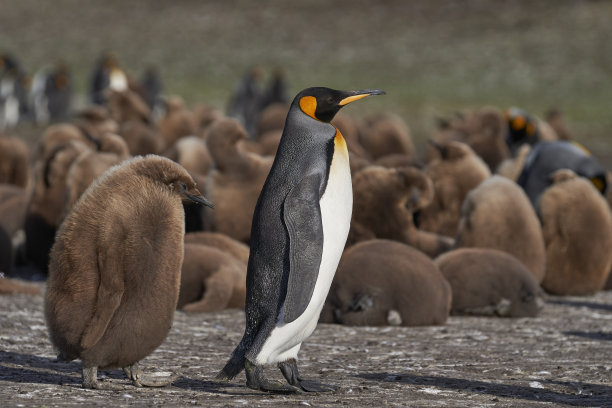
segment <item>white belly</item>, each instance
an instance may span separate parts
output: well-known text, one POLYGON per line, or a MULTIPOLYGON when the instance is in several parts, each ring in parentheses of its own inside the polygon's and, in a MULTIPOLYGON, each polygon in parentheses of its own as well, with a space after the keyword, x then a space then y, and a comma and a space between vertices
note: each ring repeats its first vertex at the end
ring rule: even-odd
POLYGON ((320 201, 324 241, 320 266, 317 279, 311 299, 305 311, 296 320, 286 325, 280 320, 278 326, 274 328, 257 357, 257 364, 268 364, 285 361, 291 358, 296 358, 302 341, 309 337, 315 328, 328 293, 345 245, 349 230, 352 210, 352 186, 348 155, 343 139, 341 144, 336 143, 336 152, 332 161, 326 190, 320 201))

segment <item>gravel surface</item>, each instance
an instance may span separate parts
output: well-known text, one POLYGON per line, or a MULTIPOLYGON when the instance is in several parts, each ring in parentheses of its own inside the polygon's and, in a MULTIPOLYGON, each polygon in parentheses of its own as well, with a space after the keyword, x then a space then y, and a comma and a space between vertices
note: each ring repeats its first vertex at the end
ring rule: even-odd
MULTIPOLYGON (((451 317, 446 325, 434 327, 353 327, 321 324, 302 347, 300 367, 303 377, 341 386, 340 390, 330 394, 275 395, 256 392, 246 388, 243 373, 230 383, 218 383, 213 379, 241 337, 244 321, 244 313, 236 310, 190 316, 177 311, 171 333, 161 347, 142 362, 144 370, 174 371, 181 377, 168 388, 136 388, 127 381, 119 369, 100 373, 104 380, 124 385, 125 391, 102 391, 81 389, 81 362, 59 363, 48 339, 43 314, 43 297, 22 295, 0 296, 0 406, 113 406, 144 405, 221 407, 226 406, 370 406, 469 407, 612 406, 612 292, 603 292, 591 297, 551 297, 538 318, 509 319, 466 317, 451 317)), ((277 368, 270 367, 267 372, 270 377, 282 378, 277 368)))

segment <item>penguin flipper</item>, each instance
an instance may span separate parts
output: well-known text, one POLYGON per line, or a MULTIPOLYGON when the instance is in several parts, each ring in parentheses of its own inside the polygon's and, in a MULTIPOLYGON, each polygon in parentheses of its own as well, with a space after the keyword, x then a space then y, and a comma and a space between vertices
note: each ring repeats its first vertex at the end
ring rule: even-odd
POLYGON ((323 231, 321 211, 319 204, 322 175, 317 173, 304 177, 289 193, 284 202, 284 219, 289 237, 289 274, 283 312, 283 322, 289 323, 295 320, 304 312, 310 301, 317 280, 323 247, 323 231))
POLYGON ((86 350, 95 345, 101 338, 104 334, 110 322, 121 302, 124 291, 124 278, 121 270, 121 266, 123 259, 118 252, 118 247, 114 244, 104 257, 98 256, 98 265, 100 273, 100 281, 95 300, 94 313, 82 336, 80 343, 81 348, 86 350))

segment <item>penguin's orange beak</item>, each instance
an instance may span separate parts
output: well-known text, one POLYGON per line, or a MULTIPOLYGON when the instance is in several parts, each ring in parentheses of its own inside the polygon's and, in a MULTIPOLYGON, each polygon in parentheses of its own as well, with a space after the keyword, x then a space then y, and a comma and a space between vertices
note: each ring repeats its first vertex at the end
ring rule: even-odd
POLYGON ((344 106, 352 102, 366 97, 372 95, 383 95, 387 93, 382 90, 372 89, 374 90, 366 90, 352 91, 351 93, 352 95, 346 97, 339 102, 339 106, 344 106))

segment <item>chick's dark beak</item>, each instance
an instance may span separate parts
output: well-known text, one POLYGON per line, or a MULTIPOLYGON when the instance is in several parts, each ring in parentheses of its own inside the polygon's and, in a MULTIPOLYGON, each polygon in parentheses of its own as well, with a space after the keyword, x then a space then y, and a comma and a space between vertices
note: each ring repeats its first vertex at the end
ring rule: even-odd
POLYGON ((205 198, 206 197, 193 195, 185 192, 184 194, 186 198, 187 198, 192 201, 206 206, 212 208, 214 208, 214 204, 205 198))
POLYGON ((183 183, 180 184, 181 188, 181 192, 184 197, 192 201, 206 206, 211 208, 215 208, 214 207, 213 203, 208 200, 204 197, 200 195, 199 191, 197 189, 193 189, 197 192, 198 195, 188 193, 187 190, 186 185, 183 183))

